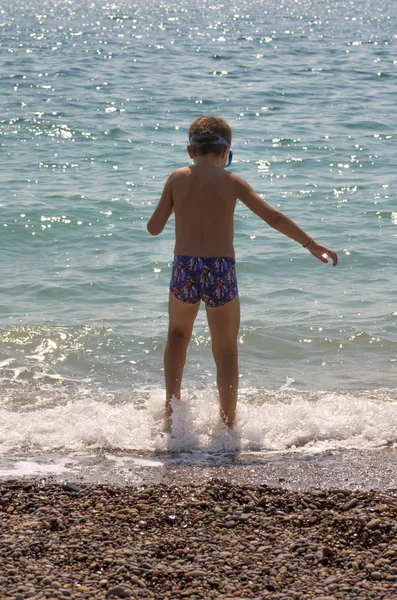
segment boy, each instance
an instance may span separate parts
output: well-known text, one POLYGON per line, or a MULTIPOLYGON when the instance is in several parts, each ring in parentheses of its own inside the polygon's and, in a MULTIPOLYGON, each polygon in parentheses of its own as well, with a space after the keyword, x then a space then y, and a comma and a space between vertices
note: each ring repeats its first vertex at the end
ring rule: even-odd
POLYGON ((233 240, 234 226, 234 212, 237 198, 269 225, 299 243, 321 261, 327 263, 329 257, 336 267, 337 257, 335 252, 316 242, 293 221, 260 198, 246 181, 234 174, 224 170, 228 158, 231 163, 231 151, 232 129, 222 118, 203 116, 194 121, 189 128, 189 143, 187 150, 195 165, 178 169, 169 176, 158 204, 147 225, 150 234, 157 235, 161 233, 171 214, 175 212, 176 240, 169 298, 169 329, 164 355, 166 394, 166 406, 165 410, 167 426, 171 427, 171 398, 180 399, 181 384, 187 349, 201 299, 205 302, 208 322, 211 334, 213 355, 216 363, 221 416, 226 425, 232 428, 235 420, 238 384, 238 360, 237 339, 240 321, 240 309, 235 268, 233 240))

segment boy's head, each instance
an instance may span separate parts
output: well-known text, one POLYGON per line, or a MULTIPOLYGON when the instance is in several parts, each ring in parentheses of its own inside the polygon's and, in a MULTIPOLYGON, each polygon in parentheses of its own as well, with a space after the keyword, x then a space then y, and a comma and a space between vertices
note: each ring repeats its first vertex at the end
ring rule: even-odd
POLYGON ((195 120, 189 127, 189 145, 194 156, 204 156, 208 154, 212 154, 216 156, 220 156, 226 147, 231 145, 232 137, 232 130, 228 123, 222 118, 211 116, 202 116, 195 120))

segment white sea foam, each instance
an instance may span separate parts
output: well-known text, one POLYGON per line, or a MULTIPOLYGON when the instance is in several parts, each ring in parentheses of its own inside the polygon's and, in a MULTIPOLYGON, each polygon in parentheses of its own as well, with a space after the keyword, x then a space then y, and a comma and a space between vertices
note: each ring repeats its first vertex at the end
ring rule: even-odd
POLYGON ((54 403, 45 402, 27 410, 3 403, 0 413, 0 449, 4 452, 14 449, 39 449, 44 452, 59 451, 113 451, 161 453, 166 452, 191 452, 202 451, 214 453, 240 450, 253 451, 313 453, 331 449, 369 449, 397 443, 397 390, 380 390, 373 392, 350 393, 324 392, 301 392, 290 388, 277 392, 242 389, 240 395, 236 429, 230 434, 219 421, 217 397, 214 390, 201 390, 190 394, 174 407, 174 424, 171 438, 164 433, 163 412, 164 393, 161 389, 142 390, 140 400, 116 401, 105 394, 91 395, 81 394, 67 400, 60 398, 54 403))
POLYGON ((0 368, 7 366, 16 359, 13 358, 10 358, 0 361, 0 368))
POLYGON ((71 460, 67 457, 58 457, 55 459, 44 461, 38 460, 32 457, 20 460, 16 458, 10 465, 0 465, 0 476, 14 477, 18 477, 57 476, 62 475, 65 471, 71 460))
POLYGON ((57 453, 44 454, 36 451, 32 453, 8 453, 0 455, 0 477, 56 477, 65 480, 82 476, 98 480, 105 479, 112 475, 120 481, 127 480, 135 480, 135 483, 139 482, 141 469, 157 469, 164 466, 164 461, 156 457, 145 457, 128 455, 124 456, 100 453, 96 455, 85 452, 65 454, 57 453))

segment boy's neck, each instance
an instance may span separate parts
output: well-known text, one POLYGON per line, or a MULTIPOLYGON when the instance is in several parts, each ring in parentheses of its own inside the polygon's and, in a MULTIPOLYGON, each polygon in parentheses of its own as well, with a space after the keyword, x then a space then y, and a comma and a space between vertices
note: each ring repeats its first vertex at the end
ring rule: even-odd
POLYGON ((193 160, 195 166, 207 167, 216 167, 224 170, 225 164, 225 159, 220 156, 211 155, 211 154, 209 155, 199 156, 195 156, 193 160))

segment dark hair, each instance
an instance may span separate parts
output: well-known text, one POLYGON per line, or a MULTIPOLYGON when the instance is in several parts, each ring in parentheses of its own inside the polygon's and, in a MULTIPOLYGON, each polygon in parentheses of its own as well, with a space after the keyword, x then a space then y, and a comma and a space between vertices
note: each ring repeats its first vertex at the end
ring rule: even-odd
POLYGON ((231 145, 232 137, 232 130, 228 123, 222 118, 211 116, 202 116, 195 120, 189 127, 189 140, 194 136, 199 143, 195 144, 191 144, 192 151, 194 155, 202 155, 213 154, 217 156, 221 155, 224 148, 224 146, 218 143, 217 144, 211 143, 217 140, 214 136, 215 133, 221 136, 231 145))

